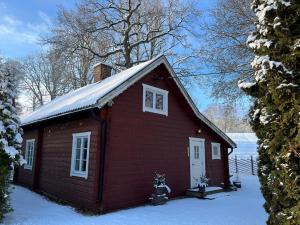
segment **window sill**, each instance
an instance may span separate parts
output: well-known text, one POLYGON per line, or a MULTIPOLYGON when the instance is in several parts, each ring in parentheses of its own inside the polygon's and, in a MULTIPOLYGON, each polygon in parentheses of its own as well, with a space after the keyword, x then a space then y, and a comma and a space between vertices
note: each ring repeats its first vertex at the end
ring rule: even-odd
POLYGON ((32 166, 24 165, 24 169, 27 170, 32 170, 32 166))
POLYGON ((86 179, 88 179, 88 174, 86 173, 81 173, 73 172, 69 175, 72 177, 78 177, 86 179))
POLYGON ((156 110, 151 108, 147 108, 145 107, 143 111, 144 112, 148 112, 162 115, 167 116, 168 116, 168 112, 164 111, 156 110))
POLYGON ((212 160, 221 160, 221 158, 212 158, 212 160))

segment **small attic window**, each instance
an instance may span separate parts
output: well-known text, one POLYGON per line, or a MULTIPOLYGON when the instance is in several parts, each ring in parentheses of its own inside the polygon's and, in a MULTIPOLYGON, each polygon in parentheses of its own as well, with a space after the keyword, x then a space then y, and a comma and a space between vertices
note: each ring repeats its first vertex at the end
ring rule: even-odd
POLYGON ((143 85, 143 112, 149 112, 161 114, 168 116, 168 91, 158 88, 144 84, 143 85))

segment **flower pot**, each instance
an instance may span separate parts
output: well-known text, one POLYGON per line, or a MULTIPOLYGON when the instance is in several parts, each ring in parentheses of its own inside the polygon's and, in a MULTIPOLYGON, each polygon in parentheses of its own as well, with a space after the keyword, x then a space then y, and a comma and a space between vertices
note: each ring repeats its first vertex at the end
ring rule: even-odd
POLYGON ((166 203, 168 199, 168 198, 165 194, 161 195, 158 195, 152 194, 152 197, 150 198, 151 202, 151 204, 155 206, 157 205, 161 205, 166 203))
POLYGON ((157 195, 161 195, 165 193, 166 191, 165 187, 159 187, 155 188, 155 194, 157 195))
POLYGON ((241 188, 241 182, 239 181, 233 181, 233 185, 238 188, 241 188))
POLYGON ((205 191, 205 186, 198 186, 199 190, 199 192, 204 193, 205 191))

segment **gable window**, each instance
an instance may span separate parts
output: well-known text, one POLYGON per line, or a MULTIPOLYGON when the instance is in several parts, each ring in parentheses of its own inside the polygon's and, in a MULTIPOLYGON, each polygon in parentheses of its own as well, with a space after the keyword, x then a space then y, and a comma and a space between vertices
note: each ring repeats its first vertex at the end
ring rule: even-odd
POLYGON ((221 159, 220 143, 212 143, 212 157, 213 161, 215 159, 221 159))
POLYGON ((82 133, 77 133, 73 134, 72 156, 71 167, 71 171, 70 176, 75 176, 82 177, 87 179, 88 175, 88 166, 89 156, 90 140, 90 136, 91 132, 86 132, 82 133))
POLYGON ((146 112, 151 112, 166 115, 167 117, 168 113, 168 91, 151 86, 144 84, 143 85, 143 111, 146 112))
POLYGON ((26 140, 26 144, 25 155, 26 164, 24 165, 24 169, 27 169, 32 170, 33 164, 34 151, 34 147, 35 139, 28 139, 30 140, 26 140))

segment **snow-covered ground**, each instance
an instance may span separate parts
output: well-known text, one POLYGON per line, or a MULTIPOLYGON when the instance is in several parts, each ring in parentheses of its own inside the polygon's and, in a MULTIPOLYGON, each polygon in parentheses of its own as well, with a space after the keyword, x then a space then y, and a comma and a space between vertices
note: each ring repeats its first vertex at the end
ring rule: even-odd
POLYGON ((259 184, 257 176, 241 176, 242 184, 242 188, 235 192, 225 193, 221 193, 209 196, 213 200, 202 200, 194 198, 189 198, 169 201, 167 204, 160 206, 145 206, 109 213, 104 215, 90 216, 80 214, 70 207, 64 206, 48 201, 43 197, 24 188, 16 186, 11 196, 14 212, 8 214, 4 222, 5 225, 85 225, 179 225, 264 225, 267 217, 262 206, 264 201, 259 190, 259 184))

